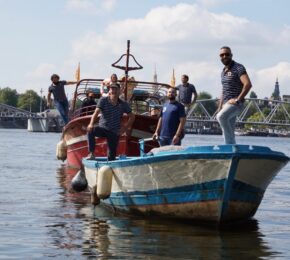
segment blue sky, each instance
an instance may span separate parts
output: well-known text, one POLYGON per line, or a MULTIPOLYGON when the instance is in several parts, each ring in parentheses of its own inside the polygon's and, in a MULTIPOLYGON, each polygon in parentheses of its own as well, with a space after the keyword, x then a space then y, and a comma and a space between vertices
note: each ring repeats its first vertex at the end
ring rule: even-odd
MULTIPOLYGON (((73 80, 78 61, 81 65, 81 78, 105 78, 115 71, 120 77, 123 73, 110 67, 126 50, 126 40, 131 39, 131 50, 138 62, 143 65, 144 70, 131 73, 139 80, 153 80, 154 67, 156 66, 159 81, 169 83, 174 67, 177 83, 179 83, 181 74, 188 74, 192 83, 196 86, 198 92, 207 91, 214 97, 218 97, 221 91, 220 74, 222 67, 218 56, 220 47, 226 45, 231 47, 236 61, 241 63, 246 67, 253 84, 253 89, 261 99, 272 94, 276 78, 279 79, 281 94, 290 94, 290 18, 288 10, 290 10, 290 0, 205 0, 188 1, 160 0, 45 0, 0 0, 0 87, 9 87, 23 93, 30 88, 39 93, 42 88, 46 96, 50 82, 49 78, 52 73, 58 73, 64 80, 73 80)), ((67 92, 71 95, 71 87, 67 85, 67 92)))

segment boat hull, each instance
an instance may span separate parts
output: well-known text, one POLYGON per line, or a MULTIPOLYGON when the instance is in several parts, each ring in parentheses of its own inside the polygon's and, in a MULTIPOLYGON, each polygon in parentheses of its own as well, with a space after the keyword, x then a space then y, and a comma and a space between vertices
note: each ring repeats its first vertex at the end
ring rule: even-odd
MULTIPOLYGON (((88 149, 87 134, 86 129, 91 119, 91 115, 86 115, 88 116, 77 117, 69 122, 65 127, 63 131, 63 138, 66 143, 67 147, 67 162, 68 166, 75 168, 81 168, 82 163, 82 159, 88 155, 88 149)), ((151 117, 139 115, 136 115, 135 121, 133 125, 131 135, 129 136, 121 136, 119 142, 117 151, 117 155, 139 156, 140 154, 139 145, 138 141, 142 138, 147 138, 152 136, 154 132, 158 121, 158 117, 151 117)), ((107 156, 107 144, 105 138, 96 138, 96 143, 95 156, 107 156)), ((147 152, 153 148, 159 146, 157 142, 151 141, 145 147, 145 152, 147 152)), ((123 124, 127 121, 127 117, 123 116, 122 122, 123 124)))
MULTIPOLYGON (((114 172, 110 197, 102 202, 118 211, 129 213, 148 215, 160 215, 168 217, 206 221, 220 222, 234 220, 247 219, 254 215, 263 197, 266 188, 279 171, 287 162, 290 158, 280 153, 274 152, 267 148, 257 147, 250 151, 249 146, 237 146, 225 145, 218 148, 212 147, 190 147, 180 151, 162 152, 147 157, 129 158, 125 160, 115 161, 108 163, 114 172)), ((94 161, 84 160, 86 177, 91 191, 95 193, 97 189, 98 169, 107 163, 100 161, 94 161)))

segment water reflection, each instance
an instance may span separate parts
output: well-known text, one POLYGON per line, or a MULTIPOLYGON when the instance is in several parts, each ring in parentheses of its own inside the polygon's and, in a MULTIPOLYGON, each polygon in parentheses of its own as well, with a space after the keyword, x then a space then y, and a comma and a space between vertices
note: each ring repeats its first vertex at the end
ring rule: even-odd
POLYGON ((258 222, 254 220, 233 225, 228 225, 218 228, 213 226, 195 225, 186 222, 182 223, 170 220, 158 219, 145 219, 141 218, 115 215, 102 206, 91 207, 88 193, 73 193, 70 188, 70 181, 73 176, 67 174, 66 169, 57 171, 58 180, 61 187, 60 197, 52 213, 48 214, 51 219, 51 224, 47 226, 49 230, 49 235, 52 239, 52 246, 58 249, 53 256, 65 256, 69 255, 91 257, 102 259, 110 259, 114 258, 121 259, 169 259, 173 258, 180 259, 249 259, 270 258, 276 255, 263 239, 263 235, 260 231, 258 222))

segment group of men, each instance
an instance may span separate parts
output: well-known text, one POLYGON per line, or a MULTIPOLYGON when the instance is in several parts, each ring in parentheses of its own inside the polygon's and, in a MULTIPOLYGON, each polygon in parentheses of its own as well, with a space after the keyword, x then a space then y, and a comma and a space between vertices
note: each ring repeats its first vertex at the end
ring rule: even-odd
MULTIPOLYGON (((121 88, 120 84, 114 80, 108 87, 108 95, 101 97, 98 102, 95 110, 87 127, 88 137, 89 154, 88 158, 93 159, 95 147, 95 137, 103 137, 107 138, 108 150, 108 160, 115 160, 119 138, 122 134, 130 132, 135 117, 128 103, 120 98, 121 88), (121 126, 121 118, 124 113, 128 115, 128 120, 125 126, 121 126), (98 116, 101 112, 101 115, 98 126, 94 126, 98 116)), ((220 49, 220 56, 221 62, 225 65, 221 74, 222 92, 218 109, 217 119, 222 129, 224 138, 226 144, 236 144, 234 130, 237 115, 241 112, 245 98, 251 87, 251 82, 244 66, 236 62, 232 58, 232 53, 229 47, 225 46, 220 49)), ((189 78, 187 75, 182 75, 181 79, 182 83, 176 87, 169 88, 167 94, 168 101, 164 104, 160 115, 155 133, 153 135, 153 139, 159 141, 160 146, 169 145, 181 145, 181 141, 184 135, 184 127, 186 120, 186 116, 192 106, 196 101, 198 95, 194 86, 188 82, 189 78)), ((60 81, 58 75, 55 74, 51 76, 52 85, 49 87, 48 100, 48 104, 51 104, 51 92, 54 96, 54 102, 56 107, 59 111, 64 122, 68 123, 68 102, 64 90, 64 85, 77 83, 73 81, 60 81)))

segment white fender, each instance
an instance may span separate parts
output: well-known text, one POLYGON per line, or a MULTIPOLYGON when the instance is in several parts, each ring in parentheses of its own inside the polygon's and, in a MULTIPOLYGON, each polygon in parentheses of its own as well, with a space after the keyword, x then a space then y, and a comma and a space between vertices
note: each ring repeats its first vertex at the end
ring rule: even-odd
POLYGON ((62 161, 66 160, 67 156, 67 146, 65 141, 63 140, 61 140, 57 145, 56 152, 56 156, 58 160, 62 160, 62 161))
POLYGON ((108 166, 102 166, 98 172, 97 183, 97 196, 101 199, 105 199, 109 197, 111 193, 112 182, 113 172, 112 168, 108 166))

